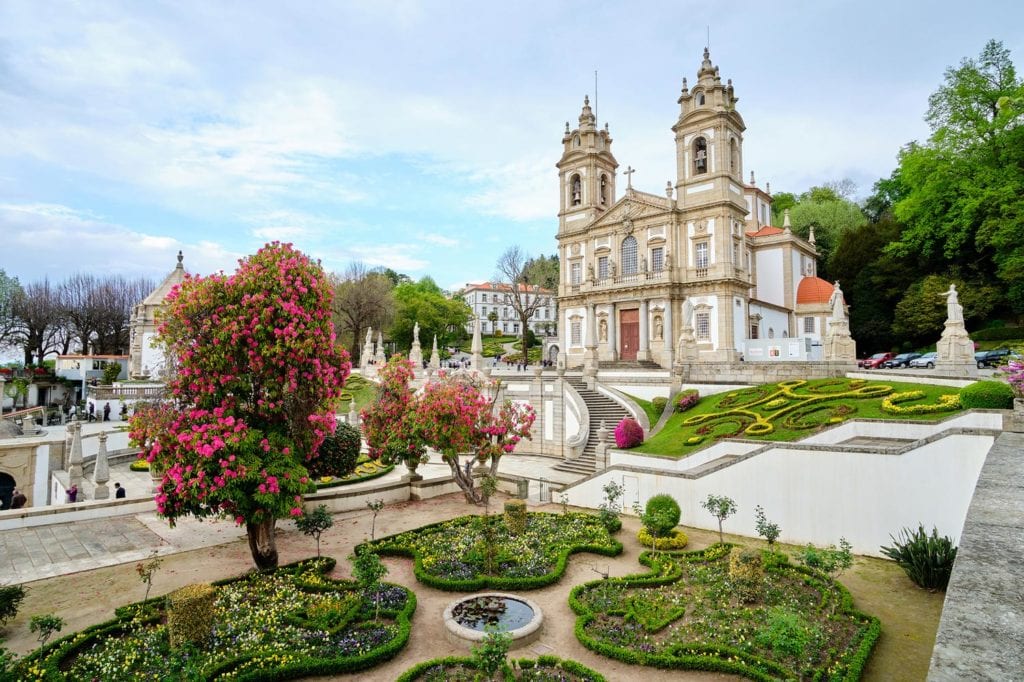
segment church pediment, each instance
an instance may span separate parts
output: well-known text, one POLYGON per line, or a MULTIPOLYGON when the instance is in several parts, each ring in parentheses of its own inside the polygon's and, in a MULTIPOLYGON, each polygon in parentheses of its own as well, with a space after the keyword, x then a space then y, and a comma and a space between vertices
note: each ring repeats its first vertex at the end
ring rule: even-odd
POLYGON ((668 211, 665 199, 654 195, 634 191, 621 198, 607 211, 599 218, 589 225, 587 229, 615 226, 625 223, 637 223, 652 217, 662 216, 668 211))

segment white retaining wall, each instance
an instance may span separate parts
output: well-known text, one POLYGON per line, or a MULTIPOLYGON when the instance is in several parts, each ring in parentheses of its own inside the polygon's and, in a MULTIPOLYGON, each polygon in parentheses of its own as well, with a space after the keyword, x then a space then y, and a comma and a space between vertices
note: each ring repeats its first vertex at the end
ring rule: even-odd
MULTIPOLYGON (((680 503, 683 525, 716 530, 718 521, 699 505, 709 494, 726 495, 737 501, 738 513, 724 522, 726 532, 756 537, 754 507, 761 504, 768 518, 781 526, 780 541, 796 544, 836 545, 841 536, 850 541, 857 554, 880 556, 880 546, 891 544, 890 536, 904 527, 916 528, 919 522, 958 542, 976 482, 994 436, 954 434, 928 442, 897 455, 890 452, 804 447, 799 444, 753 446, 743 443, 720 444, 682 461, 612 452, 610 469, 565 490, 572 505, 596 508, 603 500, 602 488, 610 479, 625 485, 627 510, 635 500, 643 504, 654 494, 669 493, 680 503), (757 450, 754 454, 701 476, 687 475, 684 470, 724 455, 740 455, 757 450)), ((964 428, 986 428, 994 414, 983 413, 975 420, 959 418, 964 428)), ((936 432, 953 427, 948 421, 941 425, 922 425, 936 432)))

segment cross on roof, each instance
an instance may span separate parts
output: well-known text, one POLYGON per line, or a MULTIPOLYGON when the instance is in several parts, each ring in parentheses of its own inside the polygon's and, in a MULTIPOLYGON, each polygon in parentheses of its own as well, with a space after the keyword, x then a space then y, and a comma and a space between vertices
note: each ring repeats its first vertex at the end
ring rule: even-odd
POLYGON ((626 172, 625 170, 623 174, 627 176, 627 189, 632 189, 631 181, 631 177, 635 170, 631 166, 627 166, 626 172))

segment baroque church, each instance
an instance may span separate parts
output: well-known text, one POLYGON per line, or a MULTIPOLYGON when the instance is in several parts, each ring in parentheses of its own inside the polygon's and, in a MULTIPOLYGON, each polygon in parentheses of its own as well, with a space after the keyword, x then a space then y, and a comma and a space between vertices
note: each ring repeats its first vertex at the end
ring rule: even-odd
POLYGON ((791 232, 787 217, 782 227, 770 226, 772 195, 756 185, 751 171, 749 184, 743 181, 743 136, 746 126, 736 106, 738 100, 731 79, 724 84, 706 49, 693 87, 683 78, 678 117, 673 126, 677 177, 660 195, 632 188, 632 168, 625 171, 627 185, 621 197, 617 195, 615 159, 608 124, 600 129, 587 97, 584 101, 577 129, 566 125, 559 163, 560 201, 558 242, 561 270, 558 302, 561 351, 567 367, 597 367, 599 363, 624 363, 671 368, 677 360, 676 341, 685 327, 692 330, 697 362, 729 362, 741 360, 819 360, 828 326, 833 285, 816 277, 817 253, 812 232, 806 241, 791 232))

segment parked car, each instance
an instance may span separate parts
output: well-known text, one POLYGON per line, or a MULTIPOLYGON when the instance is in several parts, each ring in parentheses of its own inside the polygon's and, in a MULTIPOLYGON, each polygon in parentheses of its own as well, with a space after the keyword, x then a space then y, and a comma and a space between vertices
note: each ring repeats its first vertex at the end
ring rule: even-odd
POLYGON ((937 352, 930 352, 924 354, 919 357, 914 359, 909 362, 909 367, 914 368, 926 368, 930 369, 934 368, 937 360, 937 352))
POLYGON ((921 353, 913 352, 899 354, 889 360, 886 361, 881 365, 885 368, 893 368, 908 367, 911 360, 915 359, 921 356, 921 353))
POLYGON ((858 366, 864 369, 876 369, 882 366, 883 363, 893 358, 893 354, 890 352, 886 352, 882 353, 877 353, 864 360, 858 361, 858 366))
POLYGON ((979 351, 975 353, 975 358, 978 368, 991 367, 995 367, 1006 363, 1011 353, 1010 349, 995 349, 997 350, 979 351))

